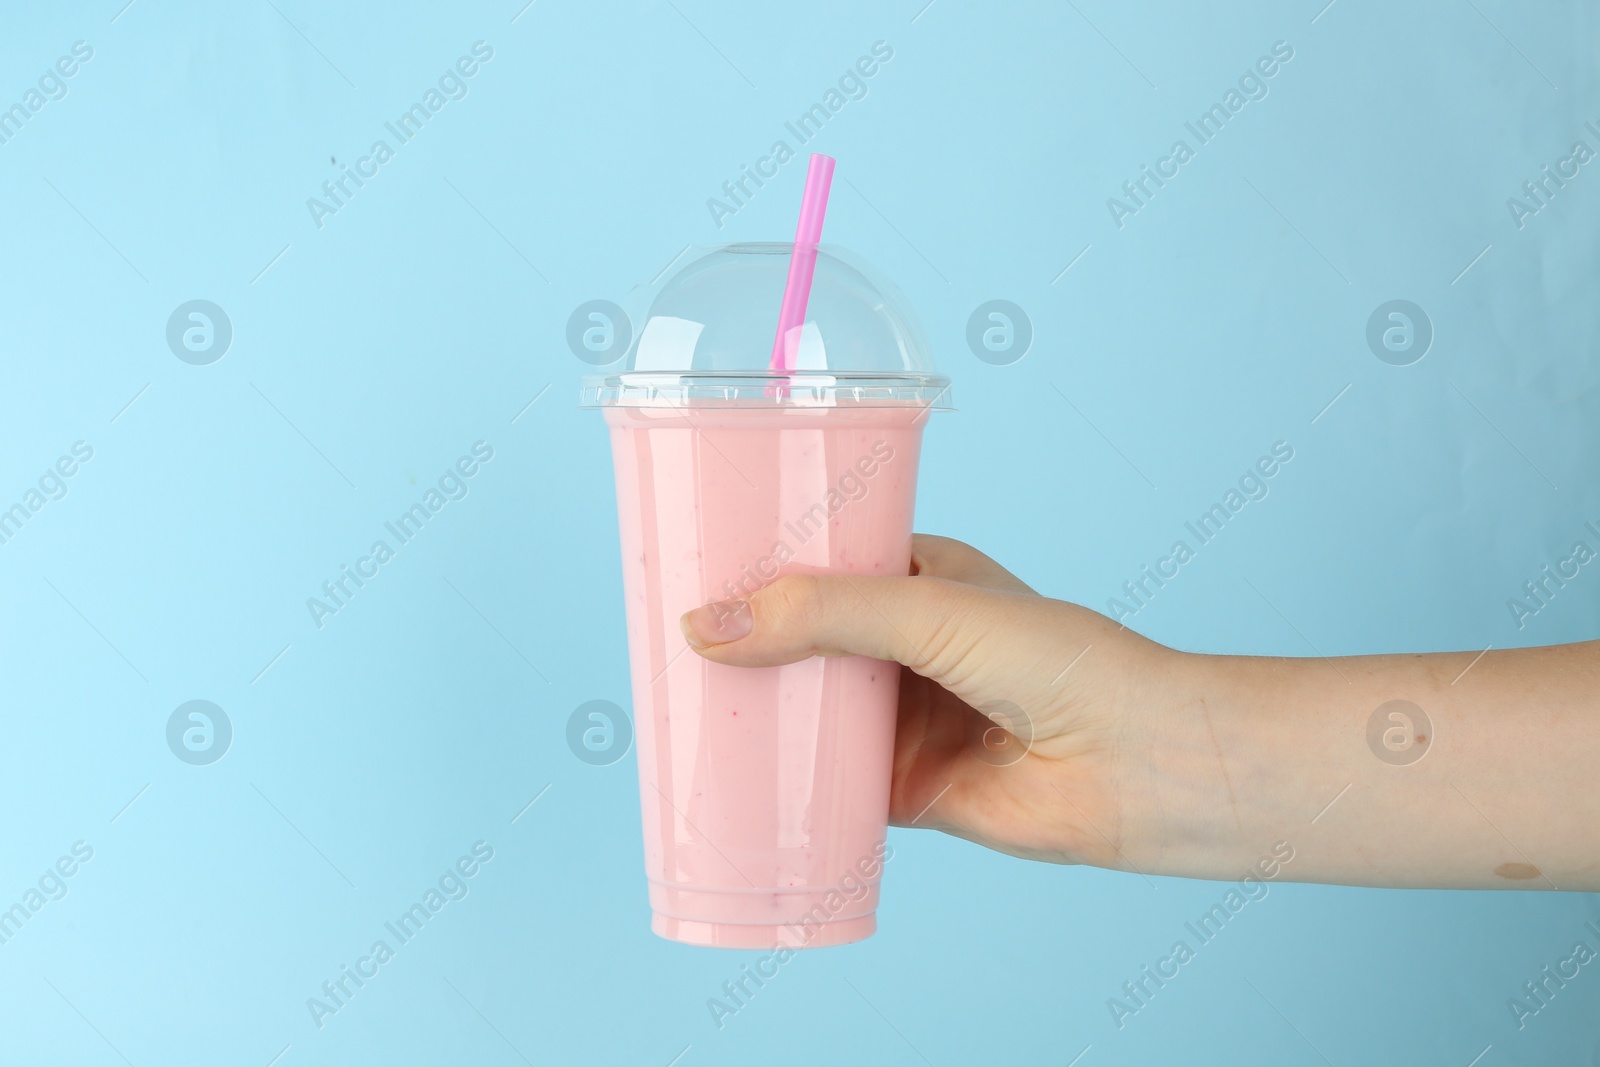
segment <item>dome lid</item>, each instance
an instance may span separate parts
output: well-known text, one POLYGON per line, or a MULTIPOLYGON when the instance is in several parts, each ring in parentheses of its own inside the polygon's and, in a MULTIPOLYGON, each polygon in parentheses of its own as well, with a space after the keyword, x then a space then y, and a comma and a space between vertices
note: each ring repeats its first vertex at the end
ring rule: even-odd
POLYGON ((618 372, 584 379, 584 406, 651 406, 695 399, 760 402, 920 403, 937 408, 948 407, 949 379, 935 372, 929 346, 901 292, 841 247, 817 245, 813 283, 789 371, 773 371, 769 364, 794 245, 790 243, 743 243, 702 249, 660 286, 618 372))

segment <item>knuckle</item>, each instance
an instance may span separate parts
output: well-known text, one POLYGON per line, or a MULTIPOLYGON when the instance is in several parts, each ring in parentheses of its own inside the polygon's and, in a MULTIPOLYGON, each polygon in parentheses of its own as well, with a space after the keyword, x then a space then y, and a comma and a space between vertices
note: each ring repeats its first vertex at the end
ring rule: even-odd
POLYGON ((984 657, 979 654, 983 646, 992 643, 1004 631, 985 598, 975 598, 971 591, 959 588, 958 583, 951 583, 941 598, 940 610, 932 614, 920 635, 923 663, 918 672, 928 671, 944 679, 945 684, 958 686, 968 681, 984 657))
POLYGON ((919 538, 913 547, 914 574, 968 580, 998 566, 990 557, 967 543, 951 538, 928 535, 919 538))
POLYGON ((947 609, 932 619, 921 635, 920 651, 924 661, 921 666, 942 675, 951 673, 958 667, 970 649, 970 632, 964 613, 947 609))
POLYGON ((956 540, 938 535, 919 535, 913 538, 913 558, 918 564, 917 570, 927 569, 932 570, 937 569, 939 565, 964 550, 970 550, 968 546, 956 540))
POLYGON ((822 615, 822 594, 820 581, 813 575, 789 575, 778 579, 758 594, 762 609, 782 627, 811 627, 822 615))

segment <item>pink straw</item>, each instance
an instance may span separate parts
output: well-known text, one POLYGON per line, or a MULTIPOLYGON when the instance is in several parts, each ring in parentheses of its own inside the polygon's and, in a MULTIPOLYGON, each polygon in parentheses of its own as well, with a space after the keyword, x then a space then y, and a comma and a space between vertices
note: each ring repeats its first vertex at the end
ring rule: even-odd
POLYGON ((793 370, 812 285, 816 259, 835 163, 833 157, 814 153, 810 158, 793 251, 769 369, 775 373, 786 373, 793 370))

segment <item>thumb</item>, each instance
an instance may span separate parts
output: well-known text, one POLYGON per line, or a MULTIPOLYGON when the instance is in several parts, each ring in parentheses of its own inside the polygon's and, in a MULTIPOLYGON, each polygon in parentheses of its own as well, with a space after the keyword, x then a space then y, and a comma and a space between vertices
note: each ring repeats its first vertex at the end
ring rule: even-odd
POLYGON ((705 659, 729 665, 759 667, 787 664, 816 655, 860 655, 904 664, 920 674, 948 685, 950 675, 974 653, 992 654, 1000 650, 979 648, 990 641, 1004 642, 998 616, 1017 601, 1040 599, 927 576, 898 577, 791 575, 779 579, 747 598, 713 602, 687 612, 679 622, 689 644, 705 659))

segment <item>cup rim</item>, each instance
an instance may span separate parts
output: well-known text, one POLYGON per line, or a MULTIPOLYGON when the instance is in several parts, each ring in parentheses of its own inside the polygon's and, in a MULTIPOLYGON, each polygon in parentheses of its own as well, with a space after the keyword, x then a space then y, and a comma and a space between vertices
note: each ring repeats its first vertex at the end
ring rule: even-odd
POLYGON ((786 404, 793 406, 902 406, 919 404, 934 410, 951 410, 949 376, 917 371, 864 371, 800 370, 788 372, 737 370, 711 370, 703 371, 622 371, 583 377, 579 407, 670 407, 692 402, 767 407, 786 404))

